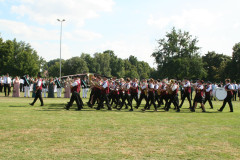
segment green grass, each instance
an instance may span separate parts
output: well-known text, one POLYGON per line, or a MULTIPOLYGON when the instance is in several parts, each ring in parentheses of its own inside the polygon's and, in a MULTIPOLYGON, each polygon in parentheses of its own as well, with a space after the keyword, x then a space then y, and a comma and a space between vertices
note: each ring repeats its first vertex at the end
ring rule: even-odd
MULTIPOLYGON (((76 105, 69 112, 63 109, 68 99, 61 98, 49 99, 44 99, 45 106, 41 108, 39 100, 34 107, 27 105, 32 102, 32 98, 5 98, 1 92, 0 97, 0 159, 6 160, 11 159, 23 160, 42 159, 127 159, 224 159, 240 159, 240 102, 233 102, 235 113, 229 113, 229 108, 227 105, 223 113, 218 113, 217 110, 221 106, 222 102, 213 102, 214 106, 214 110, 210 110, 208 105, 206 105, 208 113, 202 113, 199 108, 196 113, 190 113, 186 101, 180 113, 176 113, 172 110, 169 112, 164 112, 160 109, 158 113, 151 111, 141 112, 140 109, 133 112, 128 112, 127 110, 117 111, 108 111, 104 110, 98 111, 89 108, 85 105, 83 111, 75 111, 76 105)), ((85 103, 88 100, 84 99, 85 103)))

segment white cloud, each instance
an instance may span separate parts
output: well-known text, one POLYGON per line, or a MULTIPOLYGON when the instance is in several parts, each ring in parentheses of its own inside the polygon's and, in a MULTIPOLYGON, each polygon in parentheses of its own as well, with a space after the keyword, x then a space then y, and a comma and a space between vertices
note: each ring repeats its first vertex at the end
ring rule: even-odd
POLYGON ((178 14, 165 16, 161 16, 161 14, 150 15, 147 22, 149 26, 159 29, 169 31, 171 27, 175 27, 182 30, 189 31, 191 35, 196 36, 199 41, 198 45, 202 48, 201 50, 204 55, 208 51, 215 51, 219 53, 223 53, 231 56, 232 47, 235 43, 239 41, 239 39, 236 35, 236 29, 240 27, 240 23, 232 20, 233 13, 229 12, 229 10, 215 11, 210 10, 206 9, 190 9, 188 10, 183 10, 178 14))
POLYGON ((58 0, 41 0, 37 1, 29 0, 21 0, 21 4, 17 5, 11 7, 11 11, 21 16, 26 16, 30 18, 31 20, 41 24, 56 24, 55 22, 57 18, 63 18, 67 20, 69 24, 78 24, 78 26, 83 26, 85 22, 86 19, 95 18, 99 16, 99 12, 109 12, 111 11, 114 4, 113 0, 58 0))
POLYGON ((214 12, 214 13, 211 12, 205 9, 193 9, 189 10, 184 10, 178 15, 166 16, 166 17, 159 15, 161 16, 156 16, 150 15, 149 19, 148 20, 148 24, 151 26, 159 27, 161 29, 171 26, 175 26, 179 28, 186 28, 193 29, 195 30, 203 27, 205 28, 210 27, 216 23, 221 17, 222 15, 219 13, 214 12))

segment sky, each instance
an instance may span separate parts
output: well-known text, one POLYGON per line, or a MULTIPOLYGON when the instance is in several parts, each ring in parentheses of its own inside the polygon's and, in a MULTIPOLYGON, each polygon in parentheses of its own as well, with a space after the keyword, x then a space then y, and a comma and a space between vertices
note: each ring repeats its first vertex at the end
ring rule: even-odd
POLYGON ((113 50, 118 57, 123 58, 127 58, 132 55, 143 61, 148 62, 151 67, 155 67, 154 58, 150 55, 158 48, 157 40, 165 37, 166 32, 170 32, 173 27, 189 32, 193 37, 197 37, 199 41, 198 46, 201 47, 201 54, 203 55, 210 51, 214 51, 231 56, 234 44, 240 42, 240 0, 203 0, 199 1, 193 0, 0 0, 0 35, 4 40, 16 38, 19 41, 24 41, 30 44, 38 53, 42 57, 48 61, 60 57, 60 23, 56 19, 66 19, 63 23, 62 50, 62 58, 67 59, 75 56, 79 56, 83 53, 88 53, 92 55, 97 52, 102 52, 106 50, 113 50))

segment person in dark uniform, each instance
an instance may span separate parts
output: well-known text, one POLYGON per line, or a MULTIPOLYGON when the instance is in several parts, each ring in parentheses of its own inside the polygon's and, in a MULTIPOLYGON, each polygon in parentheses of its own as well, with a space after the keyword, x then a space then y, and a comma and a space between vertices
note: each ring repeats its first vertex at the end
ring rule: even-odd
POLYGON ((225 107, 226 103, 228 103, 230 108, 230 112, 233 112, 233 107, 232 102, 233 92, 234 88, 233 87, 230 83, 230 79, 226 79, 225 82, 226 86, 225 84, 225 87, 224 87, 227 92, 227 96, 224 100, 222 107, 217 111, 222 112, 225 107))
POLYGON ((117 81, 115 81, 113 86, 112 95, 112 101, 111 106, 112 106, 114 102, 115 104, 116 105, 112 108, 117 108, 117 107, 119 104, 119 82, 117 81))
POLYGON ((205 95, 204 106, 207 101, 208 101, 210 105, 211 109, 213 109, 213 107, 211 99, 212 90, 212 86, 211 82, 208 82, 205 90, 205 95))
POLYGON ((183 84, 184 89, 184 93, 183 96, 182 101, 179 107, 181 108, 185 100, 186 97, 188 99, 190 108, 192 108, 191 99, 190 100, 191 88, 191 83, 186 79, 188 78, 185 78, 183 84))
POLYGON ((168 100, 169 100, 169 96, 167 90, 167 88, 166 79, 164 79, 163 78, 162 83, 160 90, 161 94, 160 92, 160 103, 163 103, 163 100, 165 100, 165 104, 164 108, 168 107, 167 106, 168 100))
POLYGON ((141 103, 144 98, 146 102, 145 107, 148 108, 146 107, 148 100, 148 96, 147 98, 148 94, 148 85, 147 80, 144 79, 140 85, 141 95, 140 93, 140 98, 139 98, 137 106, 134 108, 138 109, 141 104, 141 103))
POLYGON ((200 103, 201 104, 202 112, 206 112, 204 105, 203 96, 204 91, 203 80, 198 80, 197 85, 196 87, 195 85, 195 92, 196 92, 193 104, 193 107, 191 109, 192 113, 193 111, 194 113, 197 106, 197 103, 200 103))
POLYGON ((90 94, 90 101, 88 102, 88 106, 91 108, 94 106, 97 101, 99 102, 101 98, 101 90, 100 86, 102 85, 101 77, 99 76, 97 76, 93 83, 92 92, 93 92, 91 96, 90 94))
POLYGON ((132 82, 131 89, 130 87, 131 97, 131 103, 133 102, 133 98, 136 102, 137 105, 138 103, 138 85, 137 80, 135 77, 132 82))
POLYGON ((176 111, 176 112, 180 112, 179 104, 178 95, 179 85, 178 87, 178 82, 172 79, 171 81, 170 79, 170 84, 168 86, 168 90, 169 98, 170 98, 166 108, 165 111, 169 111, 171 104, 172 103, 174 104, 176 111))
POLYGON ((78 90, 79 90, 78 88, 80 87, 80 83, 77 77, 74 77, 74 83, 72 83, 71 88, 72 96, 71 94, 70 102, 68 102, 66 106, 66 110, 69 110, 71 106, 72 106, 74 101, 76 101, 77 105, 78 109, 77 107, 77 110, 81 110, 82 108, 82 104, 79 98, 80 96, 78 90))
POLYGON ((144 109, 141 110, 144 111, 149 108, 150 108, 151 105, 154 105, 155 110, 153 111, 157 111, 157 107, 155 103, 155 97, 154 84, 154 80, 152 79, 151 78, 149 82, 148 95, 148 99, 147 104, 144 109))
POLYGON ((97 110, 101 110, 99 109, 103 108, 104 102, 105 101, 108 108, 108 110, 112 110, 111 106, 110 105, 108 97, 109 91, 109 84, 108 80, 106 76, 104 76, 103 79, 104 80, 101 86, 100 87, 101 90, 100 103, 99 103, 97 108, 95 109, 97 110))
POLYGON ((39 72, 38 76, 36 88, 36 92, 35 90, 36 94, 33 102, 29 104, 33 106, 37 100, 38 98, 40 100, 41 104, 41 106, 45 106, 44 105, 42 97, 42 85, 43 85, 40 73, 39 72))
POLYGON ((131 88, 130 82, 130 78, 128 78, 127 77, 126 82, 123 87, 124 94, 122 100, 122 102, 120 108, 117 109, 120 110, 121 110, 123 106, 124 105, 126 100, 128 101, 128 105, 130 105, 131 109, 128 111, 133 111, 133 109, 130 96, 130 86, 131 88))

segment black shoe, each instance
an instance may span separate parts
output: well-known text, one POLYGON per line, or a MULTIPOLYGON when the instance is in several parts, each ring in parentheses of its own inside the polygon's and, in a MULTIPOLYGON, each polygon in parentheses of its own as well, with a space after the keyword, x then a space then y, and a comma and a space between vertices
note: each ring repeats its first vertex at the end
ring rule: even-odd
POLYGON ((108 108, 109 111, 113 110, 111 109, 113 108, 108 108))
POLYGON ((75 110, 78 111, 79 111, 83 108, 79 107, 75 110))
POLYGON ((145 111, 147 109, 142 109, 142 111, 145 111))
POLYGON ((34 104, 33 103, 29 103, 29 105, 34 106, 34 104))
POLYGON ((157 112, 159 110, 156 109, 153 111, 157 112))
POLYGON ((131 111, 133 111, 133 109, 128 110, 131 111))
POLYGON ((207 111, 203 110, 201 111, 205 113, 207 111))
POLYGON ((128 107, 125 107, 125 109, 128 109, 128 107))
POLYGON ((137 109, 138 109, 138 106, 133 107, 137 109))
POLYGON ((96 108, 96 110, 100 110, 100 108, 96 108))
POLYGON ((178 112, 180 112, 180 110, 175 111, 178 112))
POLYGON ((41 106, 44 106, 44 104, 41 104, 41 106))
POLYGON ((234 111, 229 111, 232 112, 234 111))
POLYGON ((222 112, 222 110, 220 109, 217 110, 220 112, 222 112))

